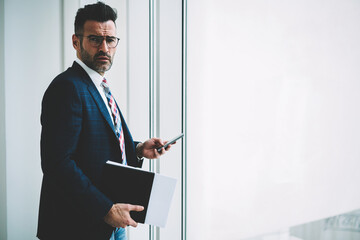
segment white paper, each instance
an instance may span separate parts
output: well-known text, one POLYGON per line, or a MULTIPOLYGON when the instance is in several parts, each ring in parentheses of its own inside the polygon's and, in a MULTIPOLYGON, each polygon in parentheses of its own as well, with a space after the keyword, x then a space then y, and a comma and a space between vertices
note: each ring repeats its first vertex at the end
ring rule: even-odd
POLYGON ((170 207, 171 203, 173 197, 176 184, 176 179, 165 176, 159 174, 155 174, 154 178, 153 185, 149 201, 149 203, 146 215, 145 222, 147 224, 153 225, 161 227, 165 227, 170 207))

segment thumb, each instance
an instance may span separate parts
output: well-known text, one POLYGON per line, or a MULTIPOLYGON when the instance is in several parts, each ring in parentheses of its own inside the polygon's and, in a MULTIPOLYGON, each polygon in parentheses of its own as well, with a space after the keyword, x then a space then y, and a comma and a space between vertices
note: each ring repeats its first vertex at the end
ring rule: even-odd
POLYGON ((130 218, 129 222, 129 226, 136 227, 137 227, 138 223, 136 222, 131 218, 130 218))

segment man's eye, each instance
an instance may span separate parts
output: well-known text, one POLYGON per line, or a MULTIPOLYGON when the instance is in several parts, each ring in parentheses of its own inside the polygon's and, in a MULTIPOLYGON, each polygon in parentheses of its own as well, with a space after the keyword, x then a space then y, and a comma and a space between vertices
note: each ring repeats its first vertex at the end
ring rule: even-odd
POLYGON ((89 41, 96 43, 98 43, 102 41, 102 37, 101 39, 99 38, 93 37, 89 37, 89 41))
POLYGON ((114 38, 108 38, 105 40, 109 43, 112 43, 116 41, 116 39, 114 38))

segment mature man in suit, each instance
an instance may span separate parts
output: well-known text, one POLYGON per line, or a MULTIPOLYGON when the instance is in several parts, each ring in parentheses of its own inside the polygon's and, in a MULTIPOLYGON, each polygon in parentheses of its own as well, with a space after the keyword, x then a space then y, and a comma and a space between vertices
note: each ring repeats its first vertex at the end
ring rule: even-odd
POLYGON ((124 228, 129 225, 134 227, 138 225, 129 215, 129 211, 142 211, 144 207, 122 203, 114 203, 105 195, 101 191, 101 176, 103 167, 106 161, 110 160, 138 167, 142 167, 143 157, 151 159, 160 157, 167 149, 162 149, 160 153, 155 149, 163 146, 166 142, 156 138, 149 139, 143 143, 133 141, 132 137, 121 113, 113 98, 107 82, 104 78, 105 72, 110 69, 119 39, 116 36, 116 28, 115 21, 118 14, 109 6, 99 2, 78 10, 75 20, 75 33, 72 38, 74 47, 77 53, 77 58, 71 67, 56 77, 45 92, 42 104, 41 122, 42 126, 41 141, 41 159, 43 174, 37 237, 41 239, 74 239, 78 240, 99 239, 125 239, 124 228))

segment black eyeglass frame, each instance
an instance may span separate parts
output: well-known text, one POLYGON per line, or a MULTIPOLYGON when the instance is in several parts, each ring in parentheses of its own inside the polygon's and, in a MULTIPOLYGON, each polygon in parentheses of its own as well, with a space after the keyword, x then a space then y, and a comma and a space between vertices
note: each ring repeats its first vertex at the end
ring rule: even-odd
POLYGON ((116 48, 120 40, 120 38, 113 36, 103 36, 91 35, 85 36, 80 34, 76 34, 76 36, 80 37, 84 37, 88 38, 89 42, 95 47, 98 47, 103 43, 104 39, 106 43, 109 48, 116 48), (116 43, 114 47, 109 46, 109 40, 116 40, 116 43), (91 39, 92 38, 96 41, 92 41, 91 39))

